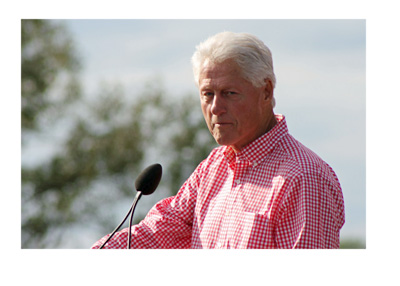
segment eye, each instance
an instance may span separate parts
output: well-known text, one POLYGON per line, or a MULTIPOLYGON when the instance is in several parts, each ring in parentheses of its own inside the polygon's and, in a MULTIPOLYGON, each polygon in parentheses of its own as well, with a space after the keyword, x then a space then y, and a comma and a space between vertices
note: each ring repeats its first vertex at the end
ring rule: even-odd
POLYGON ((228 90, 223 93, 224 97, 225 97, 231 100, 235 100, 239 98, 239 93, 235 91, 229 90, 228 90))
POLYGON ((238 94, 236 91, 232 90, 226 90, 221 93, 225 96, 232 96, 238 94))
POLYGON ((214 95, 214 93, 209 91, 204 91, 203 93, 202 91, 202 96, 205 101, 210 100, 214 95))
POLYGON ((234 101, 238 101, 242 99, 243 97, 240 92, 235 90, 228 89, 222 93, 222 96, 228 100, 234 102, 234 101))

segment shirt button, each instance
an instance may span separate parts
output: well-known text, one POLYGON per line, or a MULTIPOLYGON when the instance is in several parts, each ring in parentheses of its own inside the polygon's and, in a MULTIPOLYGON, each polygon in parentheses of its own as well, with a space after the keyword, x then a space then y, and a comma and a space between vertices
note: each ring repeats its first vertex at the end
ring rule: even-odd
POLYGON ((256 167, 258 164, 255 160, 252 165, 254 166, 252 167, 256 167))
POLYGON ((241 182, 238 178, 235 182, 236 184, 240 184, 241 182))

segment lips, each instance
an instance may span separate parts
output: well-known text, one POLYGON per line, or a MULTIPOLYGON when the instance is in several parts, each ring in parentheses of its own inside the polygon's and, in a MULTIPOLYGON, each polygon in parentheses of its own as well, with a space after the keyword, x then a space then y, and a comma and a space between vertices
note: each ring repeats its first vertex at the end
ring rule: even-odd
POLYGON ((214 126, 217 127, 224 127, 232 125, 232 123, 228 122, 218 122, 214 123, 214 126))
POLYGON ((218 128, 228 127, 233 125, 233 121, 228 118, 222 118, 215 117, 211 118, 211 123, 213 127, 218 128))

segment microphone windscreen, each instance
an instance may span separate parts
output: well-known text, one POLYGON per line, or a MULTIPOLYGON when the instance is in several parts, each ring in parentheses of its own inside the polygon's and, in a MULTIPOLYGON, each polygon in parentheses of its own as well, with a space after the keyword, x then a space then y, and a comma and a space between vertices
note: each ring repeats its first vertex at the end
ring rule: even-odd
POLYGON ((153 193, 157 187, 161 179, 162 173, 162 166, 159 164, 154 164, 149 166, 140 173, 135 182, 135 186, 136 190, 141 192, 144 195, 149 195, 153 193))

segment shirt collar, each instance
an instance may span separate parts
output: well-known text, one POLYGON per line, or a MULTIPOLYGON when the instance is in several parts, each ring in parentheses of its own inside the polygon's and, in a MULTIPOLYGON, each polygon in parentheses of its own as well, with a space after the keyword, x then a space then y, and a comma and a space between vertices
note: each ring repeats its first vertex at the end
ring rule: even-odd
POLYGON ((288 130, 285 117, 280 114, 276 114, 275 116, 277 123, 272 129, 249 144, 243 148, 240 152, 236 154, 233 149, 229 146, 225 146, 224 154, 229 164, 233 164, 236 160, 236 157, 243 160, 249 161, 253 166, 261 163, 265 158, 274 148, 284 135, 288 134, 288 130))

